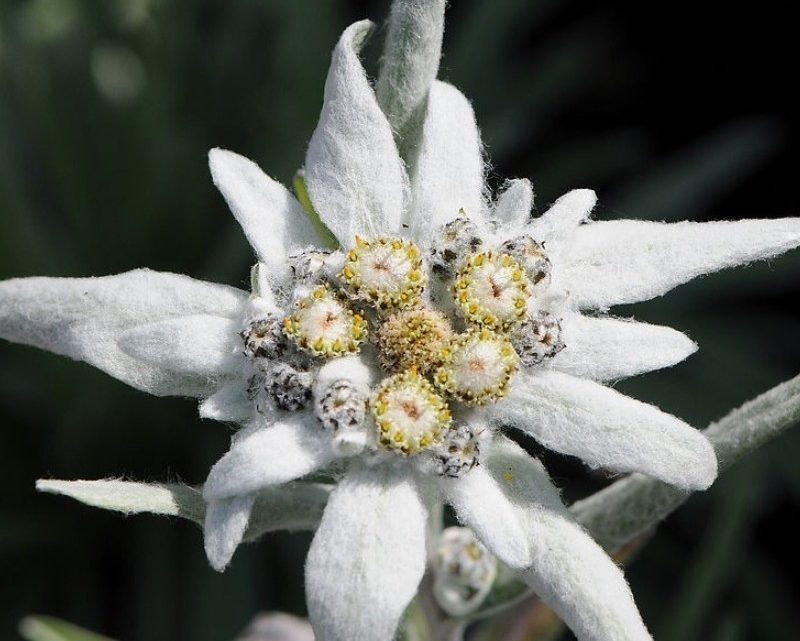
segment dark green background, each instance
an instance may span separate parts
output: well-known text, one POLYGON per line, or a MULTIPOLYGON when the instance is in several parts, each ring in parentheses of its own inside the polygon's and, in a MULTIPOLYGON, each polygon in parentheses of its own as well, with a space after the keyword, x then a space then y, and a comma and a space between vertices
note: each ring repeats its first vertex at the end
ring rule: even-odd
MULTIPOLYGON (((27 275, 95 276, 144 266, 245 286, 251 251, 208 177, 205 152, 217 144, 250 156, 283 182, 299 167, 318 113, 330 51, 343 27, 362 16, 383 21, 388 3, 317 0, 83 0, 0 1, 0 278, 27 275)), ((742 6, 680 0, 663 6, 621 1, 459 0, 450 13, 441 75, 472 97, 493 164, 492 183, 519 175, 533 178, 539 211, 568 188, 592 186, 599 192, 598 217, 701 220, 797 215, 798 138, 795 34, 778 0, 742 6)), ((192 524, 149 517, 124 518, 33 492, 36 477, 201 481, 228 442, 227 428, 197 419, 193 401, 149 398, 88 367, 27 348, 1 344, 0 357, 0 639, 14 639, 16 620, 31 612, 53 614, 124 640, 229 640, 261 608, 303 612, 302 563, 308 537, 276 535, 240 550, 228 572, 218 576, 205 563, 200 533, 192 524)), ((794 640, 800 627, 797 547, 800 504, 800 433, 788 433, 733 470, 668 521, 630 569, 629 577, 646 620, 660 641, 761 639, 794 640)), ((701 352, 677 368, 618 386, 700 426, 800 370, 800 252, 784 259, 700 280, 664 298, 617 312, 677 327, 701 343, 701 352)), ((545 455, 557 481, 571 499, 603 484, 573 460, 545 455)), ((368 67, 375 72, 382 30, 367 49, 368 67)))

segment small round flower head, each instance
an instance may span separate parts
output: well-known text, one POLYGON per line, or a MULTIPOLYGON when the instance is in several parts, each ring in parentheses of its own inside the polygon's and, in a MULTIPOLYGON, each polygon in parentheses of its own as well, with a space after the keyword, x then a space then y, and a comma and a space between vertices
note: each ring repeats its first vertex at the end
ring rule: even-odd
POLYGON ((506 329, 522 321, 525 317, 529 295, 529 281, 523 269, 511 255, 503 253, 495 253, 490 251, 470 255, 459 270, 452 288, 459 312, 467 322, 498 330, 506 329))
POLYGON ((425 286, 425 273, 419 249, 413 243, 393 238, 382 237, 372 240, 365 240, 356 236, 356 246, 348 252, 340 277, 345 290, 353 297, 370 303, 380 310, 396 308, 405 308, 417 302, 425 286))
POLYGON ((431 371, 437 363, 438 355, 452 336, 452 329, 446 316, 440 312, 423 307, 393 313, 380 324, 375 336, 379 358, 382 365, 389 372, 403 371, 414 368, 423 375, 431 371))
POLYGON ((264 370, 262 379, 264 389, 277 407, 289 411, 298 411, 306 407, 311 398, 313 377, 310 372, 297 369, 285 362, 278 362, 264 370))
POLYGON ((434 585, 434 594, 439 605, 452 616, 464 616, 479 606, 490 590, 497 573, 497 561, 468 528, 458 527, 451 527, 443 530, 437 543, 433 565, 434 585))
POLYGON ((505 395, 509 381, 518 368, 518 358, 511 343, 504 337, 486 328, 470 330, 454 338, 441 354, 442 364, 435 372, 433 378, 439 389, 467 404, 481 405, 499 399, 505 395))
POLYGON ((356 428, 362 425, 365 421, 368 402, 368 395, 358 386, 346 379, 341 379, 331 384, 321 396, 316 399, 315 404, 316 414, 323 428, 335 432, 344 428, 356 428))
POLYGON ((286 338, 282 331, 283 322, 282 318, 276 315, 270 315, 252 320, 240 334, 244 343, 244 352, 247 357, 253 358, 279 359, 285 354, 287 347, 286 338))
POLYGON ((514 330, 511 336, 512 343, 523 365, 530 367, 540 364, 544 359, 553 357, 566 347, 561 337, 561 325, 559 320, 544 311, 532 317, 528 318, 514 330))
POLYGON ((459 478, 478 465, 480 452, 477 438, 472 429, 466 424, 450 427, 447 433, 443 435, 442 442, 436 449, 434 455, 434 468, 437 474, 448 477, 459 478))
POLYGON ((477 226, 465 216, 461 216, 445 224, 440 231, 432 240, 432 247, 430 251, 430 260, 432 269, 437 273, 443 276, 448 276, 453 274, 458 266, 466 257, 469 253, 477 251, 480 247, 482 242, 478 234, 477 226))
POLYGON ((506 241, 500 246, 500 251, 510 255, 517 261, 533 284, 537 284, 549 279, 551 271, 551 263, 544 251, 544 247, 526 234, 506 241))
POLYGON ((372 399, 371 406, 377 429, 378 440, 381 446, 389 450, 406 455, 413 454, 439 444, 443 433, 448 429, 451 423, 450 411, 446 403, 434 390, 431 384, 412 369, 385 379, 379 386, 372 399))
POLYGON ((323 282, 327 276, 326 263, 332 252, 321 250, 307 250, 293 254, 288 257, 288 262, 295 283, 309 285, 315 285, 323 282))
POLYGON ((365 340, 367 333, 366 323, 362 317, 354 313, 348 308, 326 286, 319 286, 308 296, 298 301, 292 314, 284 320, 283 331, 300 348, 316 356, 325 357, 339 356, 349 353, 357 352, 361 343, 365 340))

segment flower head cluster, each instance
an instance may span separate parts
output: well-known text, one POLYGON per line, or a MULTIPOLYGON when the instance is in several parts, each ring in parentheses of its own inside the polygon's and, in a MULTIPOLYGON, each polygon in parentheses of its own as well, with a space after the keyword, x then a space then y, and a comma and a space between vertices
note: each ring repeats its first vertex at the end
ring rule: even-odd
POLYGON ((427 567, 428 506, 447 502, 484 547, 464 545, 460 535, 449 541, 438 562, 451 570, 445 594, 477 599, 493 569, 483 562, 483 549, 519 573, 582 639, 637 641, 649 638, 619 568, 570 516, 542 465, 501 432, 511 426, 550 448, 611 472, 641 472, 688 490, 708 487, 717 474, 715 453, 704 436, 677 418, 617 392, 603 383, 674 365, 697 349, 691 339, 672 329, 608 316, 609 307, 654 298, 701 274, 775 255, 800 244, 799 219, 698 224, 590 220, 596 197, 589 189, 569 192, 538 217, 532 217, 533 193, 528 180, 510 180, 495 197, 486 196, 481 140, 469 101, 453 86, 435 80, 430 89, 415 162, 406 166, 357 54, 371 26, 363 21, 346 29, 334 51, 320 122, 310 141, 303 170, 312 207, 341 245, 326 251, 307 213, 294 196, 245 158, 217 148, 210 153, 211 174, 258 256, 250 292, 146 269, 95 279, 30 278, 0 282, 0 336, 89 362, 142 391, 200 398, 200 416, 238 425, 229 450, 212 468, 204 486, 206 551, 211 564, 222 571, 249 530, 251 512, 265 494, 295 496, 309 474, 320 471, 335 481, 308 554, 306 581, 309 614, 320 641, 384 641, 391 638, 427 567))

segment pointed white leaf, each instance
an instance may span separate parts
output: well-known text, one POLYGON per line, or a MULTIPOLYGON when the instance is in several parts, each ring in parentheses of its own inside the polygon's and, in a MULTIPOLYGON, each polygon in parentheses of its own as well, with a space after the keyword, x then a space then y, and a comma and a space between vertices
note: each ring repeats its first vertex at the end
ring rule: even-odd
POLYGON ((191 376, 217 378, 236 373, 242 368, 242 343, 238 333, 241 327, 241 321, 208 314, 202 314, 148 323, 125 331, 119 337, 118 344, 123 351, 133 357, 164 369, 191 376))
POLYGON ((520 570, 532 564, 523 516, 518 507, 509 503, 497 481, 488 474, 480 465, 459 478, 441 477, 440 484, 445 498, 453 507, 461 523, 471 528, 496 557, 513 569, 520 570))
POLYGON ((571 236, 578 227, 589 220, 598 198, 592 189, 575 189, 563 195, 555 201, 555 203, 540 216, 532 221, 529 227, 529 233, 537 240, 541 242, 553 242, 571 236))
POLYGON ((493 209, 492 216, 498 226, 498 231, 502 230, 502 240, 506 240, 516 233, 529 223, 534 200, 533 187, 528 179, 513 179, 506 182, 503 190, 498 196, 493 209))
POLYGON ((305 179, 311 201, 322 220, 345 248, 349 247, 357 234, 371 236, 396 234, 400 230, 407 199, 407 179, 389 124, 381 110, 357 54, 373 25, 367 20, 350 25, 343 33, 334 51, 325 87, 324 102, 319 122, 310 141, 305 162, 305 179))
POLYGON ((311 221, 295 197, 282 185, 268 176, 251 160, 229 151, 216 148, 209 151, 209 165, 214 183, 221 192, 261 262, 270 268, 264 273, 274 281, 287 273, 286 256, 309 246, 320 246, 320 240, 311 221))
POLYGON ((332 493, 308 554, 306 566, 306 591, 309 614, 318 641, 386 641, 394 638, 395 631, 406 607, 414 596, 424 571, 426 559, 425 539, 427 512, 413 480, 403 469, 380 466, 373 468, 355 468, 343 479, 332 493))
POLYGON ((201 493, 193 488, 179 484, 155 484, 125 481, 113 479, 97 480, 81 480, 69 481, 49 479, 43 479, 36 482, 36 490, 43 492, 67 496, 93 507, 120 512, 126 514, 149 513, 187 518, 196 522, 202 522, 204 511, 204 504, 201 493))
POLYGON ((254 403, 247 396, 244 380, 235 380, 222 386, 213 394, 201 402, 199 406, 199 413, 201 418, 227 422, 241 423, 253 418, 255 410, 254 403))
POLYGON ((586 316, 576 313, 567 313, 562 318, 562 338, 567 347, 547 362, 547 366, 559 371, 598 381, 612 381, 668 367, 681 362, 697 350, 697 345, 685 335, 669 327, 647 324, 619 318, 586 316))
POLYGON ((494 441, 485 458, 485 466, 504 491, 508 499, 524 516, 531 558, 530 567, 521 575, 543 601, 553 609, 580 641, 644 641, 652 639, 643 623, 623 574, 613 561, 575 521, 563 505, 543 466, 513 442, 501 437, 494 441))
POLYGON ((677 418, 663 412, 655 407, 625 396, 616 391, 593 382, 558 372, 542 370, 516 374, 508 397, 488 408, 489 417, 496 423, 511 425, 526 432, 546 447, 562 453, 577 456, 592 468, 604 468, 617 472, 641 472, 685 489, 706 489, 717 475, 717 463, 713 448, 701 433, 677 418))
POLYGON ((0 282, 0 337, 85 361, 136 388, 158 395, 203 396, 215 390, 216 384, 206 377, 180 376, 174 372, 133 358, 119 348, 117 340, 127 330, 150 322, 199 314, 211 314, 228 317, 238 317, 248 296, 244 292, 230 287, 194 280, 185 276, 140 269, 117 275, 97 278, 24 278, 0 282))
POLYGON ((230 449, 212 468, 203 489, 204 498, 209 501, 248 494, 269 486, 282 484, 301 477, 321 467, 333 459, 332 437, 319 426, 313 417, 301 416, 252 430, 234 441, 230 449))
POLYGON ((566 251, 558 259, 559 270, 554 272, 554 281, 569 291, 575 304, 582 308, 604 309, 614 305, 643 301, 662 295, 671 289, 696 277, 723 269, 773 257, 800 245, 800 217, 770 220, 750 220, 703 223, 683 222, 669 224, 647 221, 625 220, 587 224, 576 229, 566 251))
POLYGON ((255 499, 255 494, 224 499, 211 502, 207 504, 204 526, 204 544, 206 555, 212 568, 221 573, 230 562, 235 550, 242 541, 250 519, 250 515, 255 499))
POLYGON ((484 211, 485 207, 482 195, 484 182, 481 140, 471 105, 464 95, 455 87, 440 81, 435 81, 431 87, 418 157, 412 177, 412 194, 413 202, 410 223, 412 238, 425 248, 434 241, 434 236, 441 226, 458 216, 462 208, 469 218, 482 223, 485 219, 484 211))

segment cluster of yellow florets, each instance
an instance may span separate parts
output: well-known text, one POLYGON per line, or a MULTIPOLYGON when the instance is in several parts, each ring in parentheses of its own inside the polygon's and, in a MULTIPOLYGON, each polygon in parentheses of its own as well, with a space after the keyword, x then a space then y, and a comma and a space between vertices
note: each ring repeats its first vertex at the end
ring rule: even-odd
POLYGON ((418 307, 394 313, 381 323, 375 334, 375 339, 381 364, 388 372, 400 372, 413 368, 424 375, 428 374, 438 362, 441 352, 447 344, 453 333, 449 320, 443 313, 424 307, 418 307))

